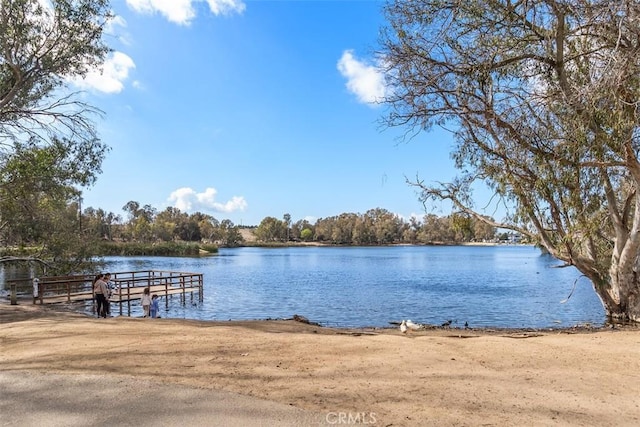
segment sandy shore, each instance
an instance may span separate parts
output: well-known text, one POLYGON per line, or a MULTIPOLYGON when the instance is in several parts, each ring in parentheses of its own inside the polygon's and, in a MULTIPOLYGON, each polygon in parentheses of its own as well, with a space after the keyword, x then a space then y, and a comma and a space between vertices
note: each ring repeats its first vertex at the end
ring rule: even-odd
POLYGON ((343 425, 356 420, 363 424, 385 426, 478 426, 533 425, 628 426, 640 425, 640 332, 637 328, 570 331, 486 331, 447 329, 414 332, 406 335, 395 329, 349 330, 322 328, 291 321, 207 322, 164 319, 139 319, 122 317, 101 319, 24 304, 12 306, 2 302, 0 306, 0 372, 34 375, 96 375, 111 378, 138 379, 158 385, 237 393, 320 414, 317 422, 332 425, 343 425))

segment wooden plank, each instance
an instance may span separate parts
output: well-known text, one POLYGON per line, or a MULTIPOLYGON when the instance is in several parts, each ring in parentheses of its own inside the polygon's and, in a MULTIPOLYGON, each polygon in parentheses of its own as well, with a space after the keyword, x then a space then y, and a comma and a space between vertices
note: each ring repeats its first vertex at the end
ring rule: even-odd
MULTIPOLYGON (((83 293, 76 293, 69 296, 65 295, 43 296, 43 300, 45 304, 52 303, 62 303, 70 301, 72 302, 89 301, 94 299, 93 294, 89 292, 83 293)), ((110 302, 114 303, 118 303, 137 300, 141 299, 143 292, 142 291, 130 292, 129 296, 123 292, 122 296, 115 294, 110 298, 110 302)), ((154 291, 150 291, 150 295, 157 294, 160 296, 182 294, 184 289, 180 288, 170 288, 165 291, 164 285, 161 290, 154 291)), ((184 292, 189 293, 200 292, 196 286, 192 288, 185 288, 184 292)))

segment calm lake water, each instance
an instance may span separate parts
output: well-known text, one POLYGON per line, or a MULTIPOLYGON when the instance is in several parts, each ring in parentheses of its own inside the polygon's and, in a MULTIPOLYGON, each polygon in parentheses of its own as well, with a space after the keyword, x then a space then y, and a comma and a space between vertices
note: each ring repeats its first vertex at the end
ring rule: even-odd
MULTIPOLYGON (((393 247, 332 247, 254 248, 221 249, 219 255, 201 258, 153 257, 107 257, 108 271, 165 270, 204 273, 204 300, 180 304, 179 298, 170 299, 168 311, 162 301, 161 317, 209 320, 289 318, 297 313, 326 326, 353 327, 375 326, 388 327, 390 322, 404 319, 438 325, 450 319, 454 321, 453 326, 462 327, 467 321, 470 327, 565 327, 587 323, 602 325, 605 320, 604 311, 590 283, 573 268, 555 268, 561 263, 531 246, 452 246, 448 247, 416 246, 393 247), (567 302, 561 304, 570 294, 577 279, 576 288, 567 302)), ((141 307, 133 306, 131 316, 141 315, 141 307)), ((111 311, 118 312, 115 303, 111 311)))

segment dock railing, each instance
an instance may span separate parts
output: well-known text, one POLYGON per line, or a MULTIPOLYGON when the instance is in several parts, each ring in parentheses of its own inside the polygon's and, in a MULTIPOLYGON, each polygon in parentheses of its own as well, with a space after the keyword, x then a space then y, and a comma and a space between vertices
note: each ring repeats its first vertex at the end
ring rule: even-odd
MULTIPOLYGON (((110 302, 120 303, 120 314, 122 314, 122 303, 127 302, 128 311, 132 300, 136 300, 141 298, 145 288, 149 288, 151 295, 156 294, 166 297, 170 295, 180 294, 181 299, 181 303, 185 304, 187 293, 193 298, 193 293, 197 293, 200 303, 203 299, 203 275, 199 273, 178 272, 157 270, 150 270, 146 271, 137 271, 112 273, 111 280, 115 287, 110 302)), ((168 304, 168 298, 165 298, 165 304, 168 304)))
POLYGON ((94 275, 69 275, 67 276, 51 276, 33 279, 32 278, 12 279, 7 281, 10 286, 16 286, 23 290, 32 291, 34 304, 38 302, 43 305, 46 302, 68 302, 86 299, 87 295, 92 293, 92 283, 94 275))
MULTIPOLYGON (((128 312, 130 312, 131 301, 141 298, 145 288, 149 288, 151 295, 155 294, 159 296, 180 295, 181 303, 185 304, 188 293, 193 300, 193 293, 198 293, 199 302, 203 302, 203 274, 196 273, 156 270, 117 272, 111 273, 111 283, 113 287, 110 302, 120 304, 120 315, 123 311, 123 304, 127 303, 128 312)), ((31 281, 33 285, 33 304, 65 303, 94 300, 93 283, 94 275, 74 275, 72 276, 51 276, 34 279, 19 279, 23 286, 27 285, 31 281)), ((168 298, 165 298, 165 302, 168 308, 168 298)))

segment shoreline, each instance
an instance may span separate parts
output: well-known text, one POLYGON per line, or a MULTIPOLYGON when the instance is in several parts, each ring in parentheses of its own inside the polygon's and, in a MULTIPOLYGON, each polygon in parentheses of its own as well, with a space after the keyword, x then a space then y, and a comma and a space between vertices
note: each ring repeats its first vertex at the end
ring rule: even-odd
MULTIPOLYGON (((416 333, 425 332, 475 332, 485 334, 534 333, 576 333, 580 332, 587 333, 617 329, 640 330, 640 324, 608 322, 599 325, 587 323, 564 326, 532 327, 506 327, 490 326, 468 327, 422 324, 423 328, 412 332, 416 333)), ((388 326, 352 326, 324 325, 307 318, 303 315, 294 314, 290 317, 284 318, 275 317, 247 319, 212 320, 189 318, 176 318, 166 317, 158 319, 200 322, 211 324, 238 324, 260 322, 296 321, 296 323, 307 324, 321 328, 349 331, 399 331, 400 321, 390 321, 388 326)), ((87 313, 68 303, 44 304, 32 304, 31 298, 22 296, 18 298, 18 306, 24 307, 32 306, 34 310, 40 310, 65 313, 73 313, 89 319, 95 319, 93 315, 87 313)), ((8 298, 0 296, 0 308, 4 306, 11 306, 8 298)), ((111 319, 119 318, 136 319, 141 317, 125 315, 113 315, 111 319)), ((0 323, 1 323, 3 311, 0 309, 0 323)))
MULTIPOLYGON (((189 324, 200 324, 207 327, 223 326, 244 327, 252 329, 269 329, 268 326, 262 327, 258 325, 290 325, 287 331, 314 329, 314 333, 321 331, 331 334, 339 334, 356 336, 370 334, 387 334, 411 337, 428 336, 444 336, 463 337, 467 335, 482 336, 524 337, 531 336, 539 336, 551 334, 565 335, 606 333, 623 331, 640 333, 640 324, 628 323, 608 323, 601 325, 586 324, 563 327, 493 327, 489 326, 475 327, 440 326, 432 325, 402 333, 399 328, 400 322, 390 322, 390 326, 329 326, 310 321, 303 316, 294 313, 293 317, 285 318, 211 320, 166 317, 154 319, 148 319, 123 315, 112 316, 104 320, 118 321, 183 322, 189 324)), ((78 310, 66 304, 32 304, 28 299, 18 300, 18 304, 13 305, 6 299, 0 297, 0 324, 6 324, 43 318, 82 319, 94 321, 102 319, 78 310)))

